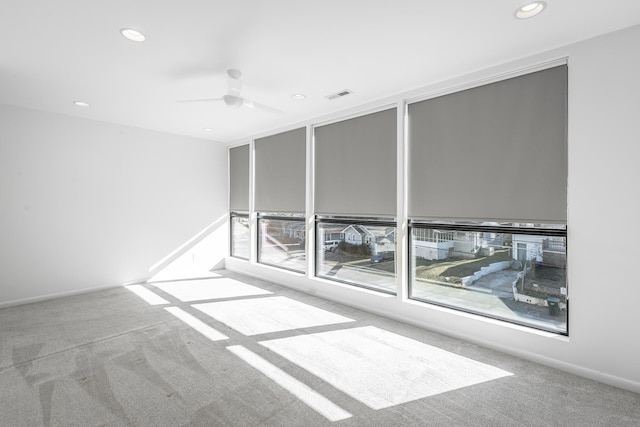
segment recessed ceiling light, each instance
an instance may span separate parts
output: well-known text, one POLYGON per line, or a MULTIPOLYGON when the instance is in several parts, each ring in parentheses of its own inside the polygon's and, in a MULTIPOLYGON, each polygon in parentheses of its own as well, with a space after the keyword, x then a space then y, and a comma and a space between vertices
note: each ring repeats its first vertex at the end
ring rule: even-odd
POLYGON ((545 9, 546 5, 545 1, 535 1, 526 4, 517 9, 515 13, 516 18, 521 19, 525 19, 530 18, 539 14, 545 9))
POLYGON ((145 40, 146 38, 144 34, 140 31, 135 29, 129 28, 122 28, 121 30, 120 28, 120 33, 126 38, 132 41, 141 42, 145 40))
POLYGON ((295 100, 302 100, 306 98, 306 95, 301 93, 296 93, 291 95, 291 98, 295 100))
POLYGON ((89 107, 90 105, 89 103, 82 101, 73 101, 74 105, 81 107, 89 107))
POLYGON ((202 129, 206 132, 212 132, 215 130, 212 128, 204 128, 202 129))

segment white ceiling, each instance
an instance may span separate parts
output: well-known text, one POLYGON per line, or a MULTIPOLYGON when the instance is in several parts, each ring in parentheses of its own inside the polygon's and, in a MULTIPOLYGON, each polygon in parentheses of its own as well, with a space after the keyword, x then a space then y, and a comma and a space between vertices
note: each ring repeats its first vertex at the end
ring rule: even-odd
POLYGON ((548 8, 540 15, 528 20, 515 20, 514 11, 527 0, 236 0, 228 1, 212 0, 1 0, 0 17, 0 103, 48 111, 229 143, 250 136, 370 102, 456 76, 616 30, 640 24, 640 0, 547 0, 548 8), (286 112, 279 115, 246 108, 231 111, 221 102, 182 104, 176 100, 219 97, 226 93, 226 73, 229 67, 243 71, 243 96, 286 112), (143 44, 128 41, 118 33, 123 26, 141 29, 148 38, 143 44), (325 96, 343 89, 351 89, 355 94, 331 102, 325 96), (293 101, 289 95, 300 92, 308 95, 304 101, 293 101), (73 106, 75 99, 92 103, 88 109, 73 106), (202 131, 205 127, 215 128, 213 132, 202 131))

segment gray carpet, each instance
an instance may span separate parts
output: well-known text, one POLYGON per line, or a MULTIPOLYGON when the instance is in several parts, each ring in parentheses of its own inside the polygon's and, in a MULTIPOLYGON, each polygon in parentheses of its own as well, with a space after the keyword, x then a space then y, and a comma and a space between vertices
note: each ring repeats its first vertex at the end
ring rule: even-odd
POLYGON ((640 426, 640 395, 635 394, 301 293, 266 282, 223 271, 220 278, 142 285, 165 301, 148 303, 130 289, 120 288, 2 309, 0 313, 0 426, 296 426, 640 426))

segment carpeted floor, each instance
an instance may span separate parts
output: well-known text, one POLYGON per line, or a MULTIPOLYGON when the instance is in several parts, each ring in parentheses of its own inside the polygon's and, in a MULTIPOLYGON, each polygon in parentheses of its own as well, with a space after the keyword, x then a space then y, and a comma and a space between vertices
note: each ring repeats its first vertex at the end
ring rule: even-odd
POLYGON ((0 310, 0 426, 343 426, 640 426, 640 395, 609 386, 291 290, 266 282, 221 270, 219 277, 125 287, 8 308, 0 310))

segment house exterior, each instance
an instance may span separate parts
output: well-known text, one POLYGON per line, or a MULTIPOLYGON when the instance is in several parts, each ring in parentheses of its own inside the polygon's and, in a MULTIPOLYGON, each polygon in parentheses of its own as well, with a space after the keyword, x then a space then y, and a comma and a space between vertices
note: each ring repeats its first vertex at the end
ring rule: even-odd
POLYGON ((349 244, 360 245, 365 244, 371 246, 376 241, 376 236, 369 231, 366 227, 359 225, 350 225, 342 231, 344 235, 344 241, 349 244))
POLYGON ((396 234, 395 227, 391 227, 384 229, 381 233, 376 230, 373 232, 363 225, 352 224, 345 227, 344 225, 328 226, 321 227, 322 233, 322 247, 326 250, 334 250, 340 243, 344 243, 352 245, 367 245, 371 251, 372 255, 383 253, 395 252, 396 248, 396 234))
POLYGON ((478 256, 492 256, 495 252, 495 248, 503 247, 505 243, 505 234, 492 232, 471 232, 433 229, 413 228, 414 253, 417 257, 429 260, 443 260, 452 256, 459 258, 474 258, 478 256))
POLYGON ((343 226, 338 226, 330 225, 321 227, 322 234, 319 238, 322 242, 322 249, 327 250, 333 251, 338 246, 340 242, 344 241, 345 237, 343 231, 343 226))
MULTIPOLYGON (((414 247, 414 253, 416 257, 431 260, 440 260, 447 259, 456 242, 456 232, 452 231, 443 231, 431 229, 414 228, 412 232, 414 247)), ((460 246, 466 244, 466 239, 457 242, 460 246)), ((462 234, 469 234, 467 233, 459 233, 462 234)))
POLYGON ((375 243, 372 248, 372 252, 375 256, 377 254, 384 253, 395 252, 396 248, 396 231, 394 227, 385 230, 385 235, 376 237, 375 243))
POLYGON ((304 240, 305 234, 306 224, 302 221, 298 221, 294 222, 289 222, 287 225, 287 231, 288 237, 300 240, 304 240))
POLYGON ((512 255, 513 259, 524 263, 528 261, 544 266, 566 268, 566 241, 564 237, 521 235, 523 234, 515 234, 512 236, 513 248, 512 255))

